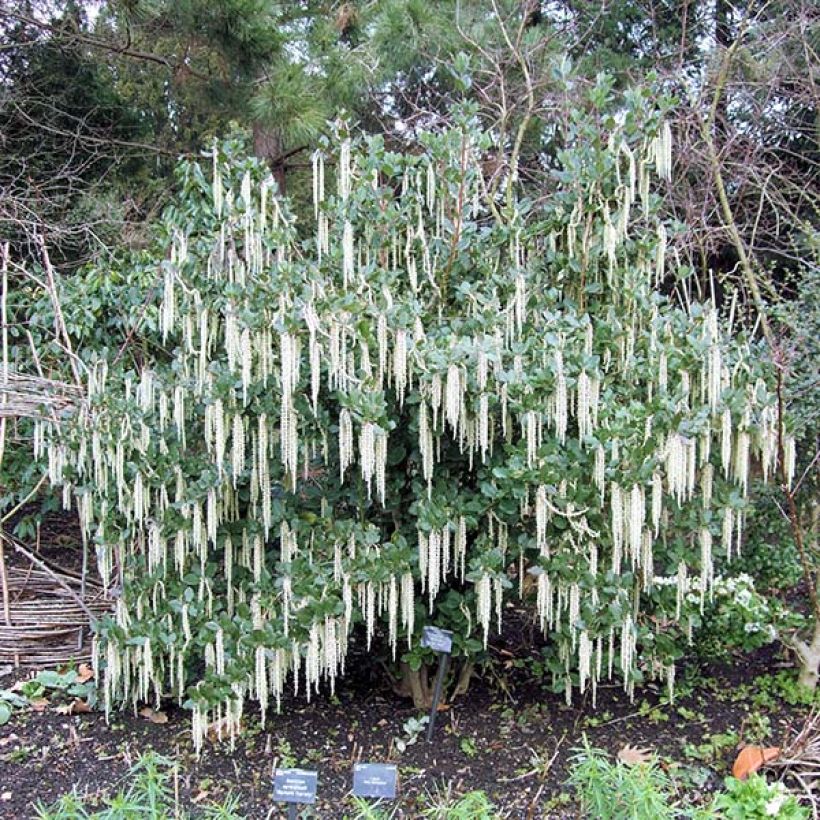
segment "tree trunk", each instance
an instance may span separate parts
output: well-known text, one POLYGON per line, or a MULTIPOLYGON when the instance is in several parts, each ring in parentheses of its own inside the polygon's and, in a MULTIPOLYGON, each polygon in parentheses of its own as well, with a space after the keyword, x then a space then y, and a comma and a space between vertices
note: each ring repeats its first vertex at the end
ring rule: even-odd
POLYGON ((458 696, 462 696, 467 694, 472 674, 476 665, 471 661, 465 660, 461 667, 456 685, 451 696, 451 702, 458 696))
POLYGON ((433 691, 430 685, 428 670, 425 664, 417 670, 413 670, 407 663, 400 663, 401 676, 394 686, 394 692, 403 697, 412 697, 414 706, 419 709, 429 710, 431 708, 433 691))
MULTIPOLYGON (((425 664, 418 670, 412 670, 407 663, 400 663, 400 677, 393 680, 393 691, 401 697, 412 697, 415 708, 429 710, 432 706, 432 700, 434 688, 430 680, 430 670, 425 664)), ((464 661, 460 668, 456 684, 450 697, 451 701, 459 696, 463 696, 467 694, 472 676, 476 665, 471 661, 464 661)))
MULTIPOLYGON (((798 679, 800 685, 812 691, 816 690, 820 676, 820 618, 815 618, 812 639, 806 642, 795 640, 794 647, 801 665, 798 679)), ((820 593, 820 573, 817 573, 817 588, 820 593)))
POLYGON ((278 188, 278 194, 283 197, 286 192, 286 172, 284 163, 281 159, 282 153, 282 141, 279 132, 275 129, 266 127, 258 121, 253 123, 253 149, 256 157, 265 161, 270 167, 278 188))

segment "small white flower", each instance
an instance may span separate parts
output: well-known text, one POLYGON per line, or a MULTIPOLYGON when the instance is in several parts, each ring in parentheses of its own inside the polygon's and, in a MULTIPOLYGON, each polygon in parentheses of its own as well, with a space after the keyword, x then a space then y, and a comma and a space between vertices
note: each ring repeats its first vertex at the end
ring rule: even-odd
POLYGON ((777 791, 777 793, 765 804, 765 811, 767 816, 776 817, 778 816, 782 807, 788 798, 788 796, 782 786, 777 791))

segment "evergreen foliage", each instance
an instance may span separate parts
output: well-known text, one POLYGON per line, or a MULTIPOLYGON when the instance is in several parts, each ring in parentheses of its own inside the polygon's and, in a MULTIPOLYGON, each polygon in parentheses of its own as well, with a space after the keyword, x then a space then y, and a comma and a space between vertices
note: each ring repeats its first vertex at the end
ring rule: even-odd
POLYGON ((603 76, 573 123, 547 196, 535 203, 514 180, 496 194, 488 191, 482 158, 493 143, 468 106, 453 116, 455 126, 424 135, 419 152, 393 153, 379 137, 353 139, 341 125, 313 158, 313 224, 302 231, 266 169, 229 142, 214 147, 211 169, 190 161, 179 168, 182 195, 165 219, 166 251, 155 262, 163 277, 159 331, 168 354, 135 370, 103 359, 89 369, 87 404, 69 428, 38 422, 35 443, 67 505, 75 502, 106 584, 119 590, 115 615, 100 627, 94 662, 104 681, 105 705, 174 696, 192 708, 194 741, 199 748, 212 720, 233 737, 248 698, 278 709, 287 680, 306 696, 343 673, 350 641, 382 641, 392 658, 416 669, 429 657, 417 642, 424 622, 452 628, 455 654, 472 658, 486 648, 511 596, 528 598, 554 651, 553 680, 569 697, 617 674, 630 694, 636 683, 661 675, 672 685, 680 634, 691 634, 721 566, 739 551, 753 453, 768 477, 776 466, 778 417, 757 346, 723 321, 712 303, 676 305, 656 289, 667 275, 686 276, 667 251, 669 229, 658 216, 659 190, 671 178, 671 135, 648 89, 613 98, 603 76))

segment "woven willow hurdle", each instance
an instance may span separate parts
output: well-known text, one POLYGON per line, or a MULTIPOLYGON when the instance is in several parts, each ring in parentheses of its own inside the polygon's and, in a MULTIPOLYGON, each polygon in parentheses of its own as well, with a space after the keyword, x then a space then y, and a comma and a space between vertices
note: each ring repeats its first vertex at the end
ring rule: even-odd
POLYGON ((88 661, 91 655, 90 617, 96 618, 110 610, 111 602, 105 595, 101 586, 86 581, 84 585, 79 577, 56 570, 44 570, 31 565, 27 569, 16 567, 7 568, 8 613, 0 611, 0 665, 10 664, 16 667, 56 667, 72 662, 88 661))

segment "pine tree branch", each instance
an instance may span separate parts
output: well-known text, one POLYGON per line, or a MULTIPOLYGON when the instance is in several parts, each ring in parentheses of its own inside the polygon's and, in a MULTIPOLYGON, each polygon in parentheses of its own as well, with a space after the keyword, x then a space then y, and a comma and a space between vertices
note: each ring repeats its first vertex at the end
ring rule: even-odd
POLYGON ((188 63, 176 61, 166 56, 133 48, 130 44, 130 40, 125 44, 111 43, 76 31, 68 32, 63 28, 41 20, 17 13, 0 9, 0 19, 6 18, 58 35, 71 37, 75 41, 96 49, 107 51, 122 56, 163 66, 173 71, 183 70, 195 77, 208 82, 210 77, 192 68, 188 63))

